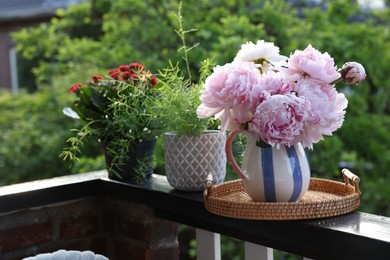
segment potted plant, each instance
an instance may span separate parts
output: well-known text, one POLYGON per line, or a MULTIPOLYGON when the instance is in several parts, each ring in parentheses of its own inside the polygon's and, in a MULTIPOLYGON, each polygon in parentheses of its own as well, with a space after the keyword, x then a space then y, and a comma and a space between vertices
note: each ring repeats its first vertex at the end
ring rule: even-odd
POLYGON ((366 76, 363 66, 355 62, 347 62, 339 71, 329 53, 322 53, 309 45, 305 50, 297 50, 288 57, 279 54, 279 48, 272 43, 261 40, 255 44, 251 42, 242 45, 233 62, 215 68, 213 72, 206 80, 201 97, 202 103, 196 111, 200 119, 215 116, 221 118, 221 129, 231 130, 226 145, 227 158, 243 181, 244 188, 253 200, 271 202, 279 201, 288 202, 299 200, 308 189, 310 178, 310 168, 303 148, 312 148, 313 144, 323 140, 323 135, 330 135, 342 126, 348 102, 344 94, 338 92, 335 87, 336 83, 342 81, 346 84, 360 84, 366 76), (232 154, 232 140, 236 134, 245 134, 248 138, 242 168, 238 166, 232 154))
MULTIPOLYGON (((196 110, 197 106, 200 105, 200 94, 201 84, 192 83, 182 75, 178 65, 174 66, 171 66, 161 71, 159 77, 159 81, 161 84, 161 96, 157 102, 159 111, 159 117, 166 132, 164 134, 164 152, 166 176, 169 184, 177 190, 186 191, 202 191, 205 187, 205 183, 208 174, 212 173, 215 183, 219 183, 223 182, 226 172, 226 156, 224 149, 226 138, 225 131, 218 130, 218 125, 216 120, 212 119, 201 119, 197 117, 196 110)), ((208 74, 211 63, 210 61, 205 61, 201 69, 200 82, 203 81, 204 77, 208 74)))
MULTIPOLYGON (((183 18, 181 14, 181 3, 180 3, 177 17, 178 23, 178 29, 174 31, 178 34, 182 45, 178 52, 182 51, 186 69, 185 73, 181 70, 178 62, 175 66, 170 61, 168 67, 160 70, 159 73, 160 97, 156 102, 155 110, 152 114, 156 114, 160 121, 160 125, 164 128, 164 149, 165 171, 169 184, 177 190, 186 191, 201 191, 205 189, 205 184, 208 174, 213 174, 215 183, 219 183, 224 180, 226 173, 226 156, 224 152, 224 144, 226 140, 226 135, 224 131, 218 130, 218 125, 214 119, 201 119, 197 117, 196 110, 197 106, 200 105, 200 94, 201 84, 194 82, 190 70, 188 54, 197 44, 191 47, 187 47, 186 42, 186 34, 195 31, 194 29, 184 30, 182 22, 183 18)), ((204 78, 210 73, 210 69, 213 63, 209 60, 205 60, 202 65, 198 82, 203 82, 204 78)))
POLYGON ((94 75, 86 84, 78 83, 71 86, 69 91, 77 96, 71 108, 65 108, 64 113, 69 116, 83 121, 84 125, 81 129, 76 130, 76 135, 68 140, 69 147, 65 148, 61 155, 65 159, 77 161, 86 138, 96 136, 101 143, 104 151, 109 177, 117 180, 129 182, 140 182, 152 174, 153 168, 152 160, 153 150, 156 140, 156 133, 160 128, 156 117, 150 113, 158 96, 158 89, 156 76, 139 63, 132 63, 128 65, 123 65, 109 71, 107 76, 94 75))

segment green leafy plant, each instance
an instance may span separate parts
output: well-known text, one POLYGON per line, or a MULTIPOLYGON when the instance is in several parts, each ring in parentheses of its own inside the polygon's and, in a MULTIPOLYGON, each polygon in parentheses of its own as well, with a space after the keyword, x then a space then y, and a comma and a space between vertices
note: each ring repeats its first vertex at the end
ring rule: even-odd
MULTIPOLYGON (((215 129, 217 125, 214 119, 201 119, 197 117, 196 112, 197 107, 200 103, 201 84, 193 84, 181 74, 180 68, 176 65, 170 64, 171 66, 160 71, 161 84, 161 97, 158 99, 155 107, 159 110, 159 116, 166 131, 173 131, 180 135, 197 135, 208 129, 215 129)), ((206 60, 203 64, 202 68, 204 73, 202 73, 201 78, 202 80, 212 64, 211 60, 206 60)))
POLYGON ((108 71, 109 76, 105 79, 99 75, 94 75, 86 84, 78 83, 71 86, 69 91, 77 96, 77 100, 73 103, 72 108, 65 108, 64 113, 69 116, 75 118, 80 119, 84 122, 84 126, 80 129, 73 129, 76 135, 68 139, 69 147, 65 148, 60 156, 71 161, 78 161, 85 138, 93 136, 97 137, 112 158, 112 162, 108 169, 110 174, 117 174, 116 168, 120 168, 123 163, 128 159, 128 153, 132 143, 154 138, 159 130, 158 118, 150 113, 152 107, 159 94, 157 88, 157 80, 154 74, 146 70, 144 66, 138 63, 130 63, 132 64, 119 66, 118 68, 108 71))
POLYGON ((185 30, 183 27, 183 17, 181 11, 182 3, 180 3, 177 16, 178 28, 176 32, 181 42, 181 46, 177 51, 183 53, 182 59, 185 65, 187 75, 185 76, 178 63, 174 66, 170 60, 168 67, 160 70, 159 78, 162 84, 161 89, 162 97, 156 102, 156 107, 159 111, 162 123, 167 131, 173 131, 180 135, 197 135, 208 129, 214 129, 218 126, 213 119, 201 119, 197 117, 196 111, 197 107, 200 103, 200 97, 202 86, 201 82, 210 74, 211 68, 214 64, 212 59, 207 59, 202 62, 198 79, 200 83, 196 83, 192 82, 192 78, 190 66, 189 52, 199 45, 199 42, 189 47, 187 46, 186 35, 197 31, 194 29, 185 30))

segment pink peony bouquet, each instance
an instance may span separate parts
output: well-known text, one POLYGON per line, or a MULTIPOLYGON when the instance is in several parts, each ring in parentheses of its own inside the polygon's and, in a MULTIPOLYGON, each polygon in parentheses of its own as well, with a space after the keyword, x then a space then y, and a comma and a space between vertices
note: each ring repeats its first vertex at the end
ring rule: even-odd
POLYGON ((205 81, 201 99, 202 103, 197 109, 198 118, 205 118, 213 116, 220 119, 222 130, 228 130, 245 129, 257 132, 261 140, 268 145, 279 147, 283 145, 290 146, 300 142, 305 147, 312 148, 313 144, 323 140, 324 135, 330 135, 342 126, 348 102, 344 94, 336 92, 335 84, 341 80, 346 84, 358 84, 365 80, 366 74, 363 66, 355 62, 348 62, 340 70, 336 67, 333 58, 327 53, 322 53, 309 45, 305 50, 297 50, 288 57, 279 54, 279 48, 272 43, 261 40, 255 44, 251 42, 242 45, 233 62, 214 68, 212 73, 205 81))

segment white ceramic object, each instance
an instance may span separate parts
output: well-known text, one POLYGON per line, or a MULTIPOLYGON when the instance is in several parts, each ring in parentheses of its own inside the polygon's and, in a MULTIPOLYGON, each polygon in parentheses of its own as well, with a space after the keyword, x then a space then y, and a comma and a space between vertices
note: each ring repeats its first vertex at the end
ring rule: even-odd
POLYGON ((164 134, 164 151, 166 175, 168 181, 171 186, 178 190, 185 191, 201 191, 205 189, 205 184, 208 174, 212 172, 214 183, 217 184, 223 182, 226 174, 226 155, 225 151, 226 133, 218 131, 205 131, 203 134, 194 136, 183 135, 179 137, 176 133, 170 132, 164 134))
POLYGON ((52 253, 44 253, 36 255, 36 256, 24 258, 23 260, 60 260, 64 259, 81 260, 109 260, 108 258, 102 255, 93 253, 92 251, 81 251, 71 250, 67 251, 67 250, 62 249, 52 253))
POLYGON ((230 133, 226 143, 226 147, 227 159, 231 164, 233 168, 242 179, 244 188, 253 201, 262 202, 291 202, 298 201, 308 190, 310 179, 310 167, 304 149, 300 143, 290 147, 285 146, 278 149, 275 147, 259 147, 255 145, 259 139, 258 134, 254 132, 243 130, 238 130, 230 133), (246 135, 248 139, 241 168, 237 164, 232 153, 232 143, 234 136, 240 133, 246 135))

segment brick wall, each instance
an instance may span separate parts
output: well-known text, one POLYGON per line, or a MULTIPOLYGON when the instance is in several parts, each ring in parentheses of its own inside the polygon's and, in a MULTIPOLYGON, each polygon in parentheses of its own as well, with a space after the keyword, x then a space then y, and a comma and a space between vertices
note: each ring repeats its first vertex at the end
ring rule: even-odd
POLYGON ((178 224, 154 217, 153 209, 147 206, 122 200, 103 197, 88 198, 37 208, 32 208, 0 215, 0 259, 20 259, 24 257, 46 252, 52 252, 59 249, 76 250, 88 250, 105 255, 111 259, 143 259, 147 260, 158 259, 179 259, 179 247, 177 239, 178 231, 178 224))

